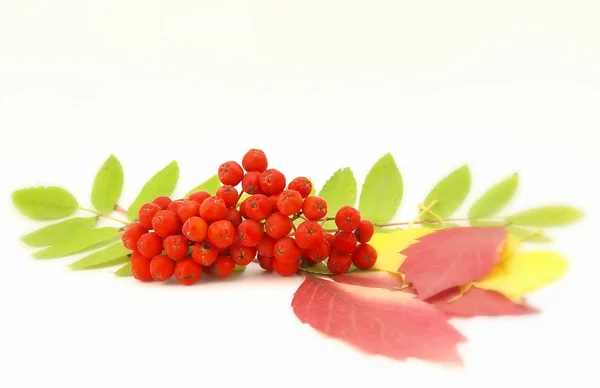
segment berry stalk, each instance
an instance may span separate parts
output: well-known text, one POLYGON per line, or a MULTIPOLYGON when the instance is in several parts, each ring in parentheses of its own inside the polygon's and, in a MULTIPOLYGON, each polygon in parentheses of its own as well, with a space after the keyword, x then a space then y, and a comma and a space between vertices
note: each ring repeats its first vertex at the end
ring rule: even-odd
POLYGON ((117 222, 118 222, 126 226, 130 225, 130 223, 126 221, 112 217, 91 209, 81 207, 77 208, 82 211, 85 211, 94 214, 99 218, 103 218, 117 222))

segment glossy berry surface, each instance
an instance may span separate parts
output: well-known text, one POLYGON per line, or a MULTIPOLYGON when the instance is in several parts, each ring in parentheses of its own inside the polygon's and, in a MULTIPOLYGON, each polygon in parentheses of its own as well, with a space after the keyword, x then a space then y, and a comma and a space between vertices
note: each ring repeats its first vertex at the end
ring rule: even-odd
POLYGON ((242 187, 243 191, 251 195, 256 194, 262 194, 263 192, 260 186, 260 179, 261 173, 257 171, 250 171, 243 176, 242 183, 242 187))
POLYGON ((161 237, 154 232, 148 232, 141 236, 137 243, 137 251, 142 255, 150 259, 157 255, 161 254, 163 247, 163 242, 161 237))
POLYGON ((178 234, 181 228, 181 222, 178 216, 173 211, 165 210, 161 210, 156 213, 152 220, 152 228, 159 237, 165 238, 171 235, 178 234))
POLYGON ((327 215, 328 210, 326 201, 323 198, 314 196, 308 196, 304 201, 302 205, 302 211, 305 217, 310 220, 319 220, 323 218, 327 215))
POLYGON ((370 241, 374 234, 374 226, 372 222, 367 220, 361 220, 359 224, 354 233, 359 243, 366 243, 370 241))
POLYGON ((179 261, 175 264, 174 275, 178 282, 184 285, 192 285, 198 282, 202 275, 203 271, 201 266, 193 260, 189 258, 187 258, 179 261))
POLYGON ((275 239, 279 239, 284 237, 288 235, 291 231, 293 227, 293 223, 289 217, 287 217, 279 212, 277 212, 272 214, 266 219, 265 224, 265 232, 271 237, 275 239))
POLYGON ((150 272, 153 279, 157 281, 165 281, 169 279, 173 276, 175 268, 175 264, 173 260, 163 255, 158 255, 151 259, 150 266, 150 272))
POLYGON ((301 195, 298 191, 292 190, 285 190, 278 195, 277 208, 283 215, 289 216, 298 212, 302 209, 303 199, 301 195))
POLYGON ((182 230, 182 234, 189 240, 193 242, 201 242, 207 238, 208 226, 207 222, 203 219, 199 217, 190 217, 183 225, 182 230))
POLYGON ((220 197, 212 196, 204 201, 200 206, 199 211, 199 216, 209 223, 221 220, 223 220, 226 214, 226 210, 227 208, 225 202, 220 197))
POLYGON ((338 211, 335 216, 335 222, 337 227, 341 230, 347 232, 353 232, 359 225, 361 218, 359 211, 351 206, 346 205, 341 207, 338 211))
POLYGON ((198 191, 193 193, 188 196, 188 199, 196 202, 200 204, 205 200, 211 197, 212 195, 206 191, 198 191))
POLYGON ((182 259, 186 256, 189 250, 189 241, 182 235, 172 235, 165 238, 163 242, 163 248, 169 258, 175 261, 182 259))
POLYGON ((214 276, 221 279, 226 279, 232 274, 235 269, 235 261, 229 257, 224 255, 219 255, 215 261, 210 268, 210 273, 214 276))
POLYGON ((272 261, 273 271, 282 276, 290 276, 296 274, 300 268, 300 264, 298 260, 290 262, 282 262, 276 259, 272 261))
POLYGON ((172 201, 168 196, 159 196, 152 201, 152 203, 157 204, 161 209, 162 210, 166 210, 172 201))
POLYGON ((144 228, 148 230, 152 229, 152 220, 154 216, 158 211, 162 210, 158 204, 152 203, 149 203, 142 205, 138 213, 138 221, 140 225, 144 228))
POLYGON ((284 237, 276 242, 274 246, 274 255, 275 259, 281 262, 286 263, 295 262, 299 262, 301 250, 297 245, 294 239, 290 237, 284 237))
POLYGON ((233 208, 238 202, 239 194, 235 187, 228 185, 224 185, 219 188, 216 193, 216 196, 220 198, 224 201, 227 208, 233 208))
POLYGON ((236 236, 236 231, 232 223, 226 220, 221 220, 213 223, 209 226, 208 231, 208 239, 210 242, 210 244, 217 248, 226 248, 232 245, 235 240, 236 236))
POLYGON ((242 165, 245 170, 249 172, 253 172, 253 171, 261 173, 265 171, 268 167, 268 160, 264 151, 257 149, 250 149, 242 158, 242 165))
POLYGON ((213 264, 217 257, 219 253, 217 248, 213 246, 207 241, 200 243, 196 243, 192 248, 191 256, 194 261, 203 266, 207 267, 213 264))
POLYGON ((258 245, 261 241, 263 239, 264 231, 263 225, 259 222, 255 220, 251 219, 247 219, 242 222, 237 229, 237 236, 239 241, 243 246, 254 247, 258 245))
POLYGON ((259 183, 262 190, 266 195, 273 195, 281 193, 284 189, 286 185, 286 179, 283 173, 276 169, 268 169, 260 175, 259 183))
POLYGON ((288 189, 297 191, 301 194, 302 198, 307 198, 310 194, 312 190, 312 183, 308 178, 304 177, 297 177, 292 180, 288 185, 288 189))
POLYGON ((309 249, 319 248, 322 244, 325 238, 324 236, 322 227, 318 223, 314 221, 304 221, 297 227, 295 235, 295 240, 298 246, 302 249, 308 250, 309 249))
POLYGON ((150 265, 151 259, 142 255, 137 252, 133 252, 130 258, 131 266, 131 270, 134 278, 140 281, 144 281, 145 282, 153 280, 152 276, 150 272, 150 265))
POLYGON ((220 165, 218 169, 218 177, 223 185, 227 185, 236 186, 241 182, 244 172, 241 166, 237 162, 233 161, 229 161, 220 165))
POLYGON ((358 245, 352 254, 352 261, 354 265, 358 268, 362 270, 366 270, 370 269, 375 265, 377 258, 377 252, 374 247, 367 243, 358 245))
POLYGON ((133 250, 137 249, 137 243, 141 236, 148 232, 140 223, 135 223, 128 226, 123 233, 121 237, 124 246, 128 249, 133 250))

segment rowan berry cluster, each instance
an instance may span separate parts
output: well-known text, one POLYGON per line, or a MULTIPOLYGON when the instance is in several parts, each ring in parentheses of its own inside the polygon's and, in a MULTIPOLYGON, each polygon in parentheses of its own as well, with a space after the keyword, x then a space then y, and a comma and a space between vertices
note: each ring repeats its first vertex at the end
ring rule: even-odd
POLYGON ((327 266, 333 274, 346 273, 353 265, 359 269, 371 269, 377 258, 377 251, 368 243, 375 232, 371 221, 362 220, 358 210, 350 206, 342 206, 333 218, 327 218, 327 202, 322 198, 312 195, 312 182, 305 177, 297 177, 288 183, 283 173, 269 166, 265 152, 252 148, 243 156, 241 165, 233 160, 219 165, 218 174, 221 185, 214 195, 205 191, 198 191, 183 199, 172 200, 168 197, 161 196, 140 207, 137 222, 127 227, 122 236, 123 245, 132 251, 131 258, 132 273, 136 279, 143 281, 164 281, 174 276, 183 285, 195 284, 205 272, 223 280, 231 275, 236 266, 245 266, 256 260, 264 270, 284 276, 296 274, 301 267, 311 266, 327 260, 327 266), (326 231, 322 225, 327 221, 334 221, 338 229, 326 231), (249 196, 239 202, 244 192, 249 196))

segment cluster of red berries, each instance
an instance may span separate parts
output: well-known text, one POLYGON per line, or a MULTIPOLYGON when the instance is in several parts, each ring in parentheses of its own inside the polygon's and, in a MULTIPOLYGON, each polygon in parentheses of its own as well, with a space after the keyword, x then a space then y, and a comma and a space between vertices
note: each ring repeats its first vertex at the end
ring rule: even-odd
POLYGON ((140 207, 137 222, 127 227, 122 236, 123 245, 132 251, 131 258, 132 273, 136 279, 143 281, 164 281, 174 276, 181 284, 190 285, 196 283, 205 272, 222 279, 230 276, 237 265, 245 266, 256 260, 264 270, 286 276, 297 273, 301 266, 310 266, 327 260, 328 269, 335 274, 346 273, 353 265, 359 269, 371 269, 377 258, 377 251, 368 243, 375 232, 371 221, 362 220, 358 210, 350 206, 341 207, 333 219, 327 218, 327 203, 323 198, 311 196, 312 182, 304 177, 295 178, 287 184, 285 175, 276 169, 268 168, 268 161, 264 151, 252 149, 242 157, 242 165, 234 161, 225 162, 217 169, 221 185, 214 195, 205 191, 198 191, 184 199, 172 200, 164 195, 140 207), (334 220, 338 230, 324 231, 322 223, 334 220), (250 196, 240 202, 243 192, 250 196))

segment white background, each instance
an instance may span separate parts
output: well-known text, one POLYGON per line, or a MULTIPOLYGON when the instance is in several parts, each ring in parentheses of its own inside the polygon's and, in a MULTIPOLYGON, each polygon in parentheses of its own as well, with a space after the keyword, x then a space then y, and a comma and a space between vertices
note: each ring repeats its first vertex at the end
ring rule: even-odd
POLYGON ((460 387, 555 382, 588 385, 598 361, 598 174, 600 115, 600 49, 597 1, 302 1, 0 1, 0 169, 2 254, 0 265, 0 386, 12 387, 32 380, 45 384, 128 385, 147 383, 223 386, 249 384, 272 386, 313 384, 414 386, 431 383, 460 387), (518 196, 507 212, 547 203, 571 204, 583 208, 588 216, 576 226, 550 231, 557 242, 540 248, 558 250, 570 259, 569 275, 529 298, 544 313, 530 317, 467 320, 454 323, 471 341, 459 349, 466 363, 463 369, 441 367, 418 361, 401 362, 366 356, 338 342, 323 337, 296 319, 289 305, 301 278, 281 278, 250 270, 240 279, 188 288, 116 278, 110 269, 80 273, 65 268, 75 258, 36 262, 17 238, 40 225, 18 215, 9 200, 15 188, 53 183, 71 190, 86 207, 95 172, 111 152, 118 156, 125 168, 125 188, 120 203, 126 207, 149 176, 175 158, 182 166, 178 196, 213 174, 223 160, 238 159, 252 146, 266 150, 272 165, 290 176, 308 175, 320 186, 337 167, 352 166, 360 183, 376 158, 391 151, 400 166, 405 182, 405 195, 397 220, 412 219, 418 205, 438 178, 464 163, 470 163, 474 179, 472 192, 460 215, 485 188, 517 170, 522 178, 518 196))

